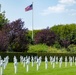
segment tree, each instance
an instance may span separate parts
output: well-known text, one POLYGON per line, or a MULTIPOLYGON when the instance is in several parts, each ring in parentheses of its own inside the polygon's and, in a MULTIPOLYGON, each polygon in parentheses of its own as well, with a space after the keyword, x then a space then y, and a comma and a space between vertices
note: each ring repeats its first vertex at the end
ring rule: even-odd
MULTIPOLYGON (((69 43, 71 44, 76 44, 76 24, 57 25, 57 26, 54 26, 50 28, 53 31, 55 32, 56 35, 57 35, 57 39, 59 43, 61 41, 61 43, 63 42, 66 41, 65 43, 67 43, 67 40, 69 42, 68 45, 69 45, 69 43)), ((62 46, 65 46, 61 44, 62 46)), ((66 45, 66 44, 65 44, 66 45)))
POLYGON ((22 20, 20 19, 17 20, 12 22, 4 26, 3 29, 4 29, 6 34, 8 35, 9 39, 9 46, 8 47, 9 51, 22 52, 29 50, 28 49, 28 44, 29 42, 27 34, 28 34, 28 29, 27 28, 23 28, 24 22, 20 21, 22 20))
POLYGON ((5 12, 1 12, 3 13, 0 13, 0 30, 1 30, 3 26, 9 22, 9 21, 5 16, 5 12))
POLYGON ((42 30, 36 34, 35 38, 35 42, 36 44, 41 43, 49 45, 53 45, 55 43, 56 37, 55 33, 49 29, 44 29, 42 30))
POLYGON ((0 50, 1 52, 5 52, 7 50, 9 42, 7 41, 9 40, 8 37, 3 30, 1 31, 0 32, 0 50))

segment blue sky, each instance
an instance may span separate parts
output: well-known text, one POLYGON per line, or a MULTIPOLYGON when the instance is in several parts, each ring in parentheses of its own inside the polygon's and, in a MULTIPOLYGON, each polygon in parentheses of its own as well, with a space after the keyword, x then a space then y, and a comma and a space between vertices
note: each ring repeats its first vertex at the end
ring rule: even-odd
POLYGON ((33 7, 34 11, 34 29, 43 29, 49 27, 51 27, 58 24, 65 24, 76 23, 76 0, 5 0, 0 0, 0 4, 2 5, 1 11, 4 11, 4 9, 6 13, 5 14, 7 18, 11 21, 17 20, 17 19, 21 18, 23 22, 24 20, 25 24, 24 26, 30 30, 32 29, 32 10, 27 12, 25 12, 25 7, 26 7, 32 3, 32 1, 34 2, 34 9, 33 7))

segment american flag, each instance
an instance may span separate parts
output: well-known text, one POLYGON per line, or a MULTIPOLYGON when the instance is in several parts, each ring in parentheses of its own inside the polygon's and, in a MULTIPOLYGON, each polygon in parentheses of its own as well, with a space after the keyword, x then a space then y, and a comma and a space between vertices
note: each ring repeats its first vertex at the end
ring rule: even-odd
POLYGON ((30 5, 25 8, 25 11, 28 11, 33 9, 33 4, 30 5))

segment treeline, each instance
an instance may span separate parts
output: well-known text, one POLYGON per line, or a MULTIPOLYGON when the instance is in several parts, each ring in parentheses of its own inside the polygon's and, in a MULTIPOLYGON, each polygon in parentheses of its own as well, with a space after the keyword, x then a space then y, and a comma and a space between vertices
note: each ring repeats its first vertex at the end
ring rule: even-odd
MULTIPOLYGON (((63 47, 67 48, 67 46, 69 46, 71 44, 76 44, 76 24, 65 24, 67 25, 62 24, 60 25, 54 25, 53 27, 40 30, 34 30, 34 43, 43 43, 48 44, 45 42, 51 43, 47 45, 53 45, 54 43, 58 43, 63 47), (53 42, 50 41, 55 41, 53 42)), ((32 31, 29 31, 30 35, 31 38, 32 31)))
POLYGON ((29 46, 31 45, 35 45, 37 46, 39 44, 44 44, 44 46, 46 45, 48 47, 53 47, 59 49, 65 48, 67 50, 65 51, 72 52, 76 52, 76 24, 65 24, 67 25, 62 24, 58 25, 54 25, 53 27, 40 30, 34 30, 34 38, 32 41, 31 34, 32 36, 32 31, 31 31, 26 28, 24 28, 24 22, 20 19, 16 20, 12 22, 11 22, 6 18, 4 13, 0 13, 0 52, 27 52, 29 50, 29 46))
POLYGON ((64 41, 68 42, 67 41, 71 44, 76 44, 76 24, 68 24, 64 25, 60 25, 54 26, 51 28, 50 29, 54 31, 58 38, 58 40, 64 41))
POLYGON ((40 30, 41 31, 37 30, 37 32, 35 29, 34 34, 35 32, 34 37, 34 44, 46 44, 46 45, 54 47, 59 49, 64 48, 69 52, 69 51, 72 52, 76 52, 76 24, 69 24, 63 25, 65 24, 61 24, 59 25, 54 25, 53 27, 40 30))

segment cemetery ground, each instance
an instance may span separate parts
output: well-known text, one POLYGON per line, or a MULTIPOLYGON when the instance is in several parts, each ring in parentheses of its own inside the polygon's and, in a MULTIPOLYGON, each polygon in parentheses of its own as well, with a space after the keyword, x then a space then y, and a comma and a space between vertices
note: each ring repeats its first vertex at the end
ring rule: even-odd
POLYGON ((60 69, 59 64, 60 63, 56 64, 55 63, 55 67, 54 69, 49 61, 48 63, 48 67, 49 68, 45 69, 45 62, 42 62, 40 66, 39 65, 39 69, 37 72, 36 66, 36 62, 32 68, 32 64, 31 66, 32 63, 29 64, 29 70, 30 71, 26 72, 26 67, 27 66, 23 67, 23 63, 22 65, 19 61, 18 64, 17 73, 15 74, 14 71, 14 64, 12 63, 8 63, 8 66, 7 64, 5 71, 4 69, 3 75, 71 75, 76 75, 76 67, 74 62, 71 67, 69 61, 67 67, 65 67, 65 63, 63 62, 62 61, 62 66, 60 69))

